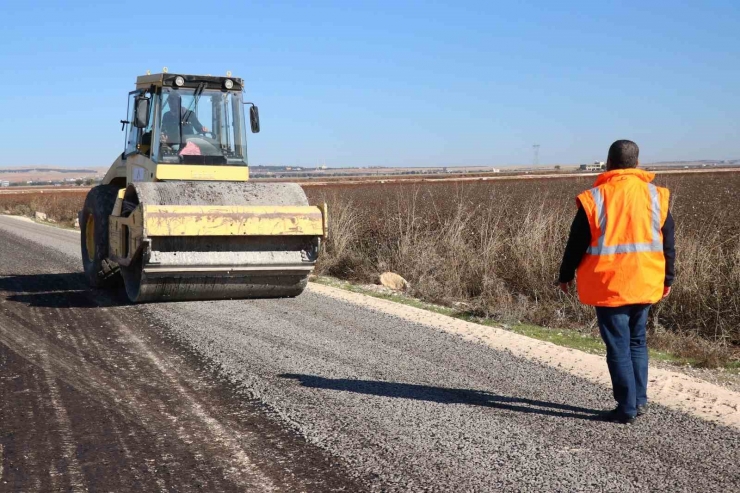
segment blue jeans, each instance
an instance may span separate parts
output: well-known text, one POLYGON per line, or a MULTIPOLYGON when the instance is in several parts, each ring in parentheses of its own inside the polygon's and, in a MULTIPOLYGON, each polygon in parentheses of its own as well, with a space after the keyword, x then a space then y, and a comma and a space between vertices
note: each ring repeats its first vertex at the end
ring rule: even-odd
POLYGON ((620 307, 596 307, 596 312, 601 335, 606 345, 607 351, 607 363, 612 382, 614 397, 618 404, 618 410, 627 416, 635 416, 637 406, 645 405, 647 401, 648 357, 646 342, 646 326, 650 305, 628 305, 620 307))

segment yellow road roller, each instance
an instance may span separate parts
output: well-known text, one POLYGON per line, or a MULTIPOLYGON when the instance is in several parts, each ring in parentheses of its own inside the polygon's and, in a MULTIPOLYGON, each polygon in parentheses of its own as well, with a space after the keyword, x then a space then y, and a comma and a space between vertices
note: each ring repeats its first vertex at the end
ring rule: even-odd
POLYGON ((249 182, 244 106, 249 106, 249 123, 252 133, 260 132, 258 109, 254 104, 243 101, 244 84, 241 78, 163 73, 138 76, 135 90, 129 93, 127 119, 120 121, 126 136, 125 149, 108 170, 101 184, 90 190, 79 214, 81 233, 81 255, 85 273, 92 287, 101 288, 124 284, 128 298, 134 302, 297 296, 303 291, 317 258, 321 240, 327 235, 327 204, 311 205, 298 184, 249 182))

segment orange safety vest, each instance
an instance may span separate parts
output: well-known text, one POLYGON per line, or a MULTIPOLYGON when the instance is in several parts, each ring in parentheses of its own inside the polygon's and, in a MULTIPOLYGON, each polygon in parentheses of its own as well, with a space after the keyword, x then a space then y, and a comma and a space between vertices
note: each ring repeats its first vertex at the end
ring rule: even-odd
POLYGON ((614 307, 632 304, 650 304, 658 302, 662 297, 665 275, 662 228, 666 220, 669 208, 669 190, 652 184, 655 174, 633 168, 608 171, 599 175, 592 189, 578 195, 577 200, 584 209, 588 218, 592 242, 577 269, 577 287, 580 300, 584 304, 605 307, 614 307))

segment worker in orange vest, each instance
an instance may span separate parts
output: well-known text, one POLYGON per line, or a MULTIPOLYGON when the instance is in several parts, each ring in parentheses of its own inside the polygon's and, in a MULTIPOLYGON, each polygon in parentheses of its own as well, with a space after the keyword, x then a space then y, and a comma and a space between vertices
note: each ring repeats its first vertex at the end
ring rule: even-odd
POLYGON ((674 222, 669 210, 669 190, 652 184, 655 174, 638 169, 639 148, 633 141, 617 140, 609 149, 606 172, 599 175, 593 188, 577 196, 578 211, 572 225, 560 270, 559 287, 567 295, 571 281, 577 276, 577 292, 582 303, 595 306, 599 328, 607 350, 607 361, 617 407, 604 414, 606 420, 628 424, 647 412, 648 356, 646 342, 646 325, 650 306, 669 295, 674 277, 674 222))

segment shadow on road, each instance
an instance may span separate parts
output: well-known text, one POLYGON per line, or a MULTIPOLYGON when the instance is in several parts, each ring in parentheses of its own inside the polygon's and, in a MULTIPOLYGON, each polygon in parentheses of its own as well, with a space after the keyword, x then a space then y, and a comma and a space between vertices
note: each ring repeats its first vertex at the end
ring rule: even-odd
POLYGON ((466 389, 460 389, 401 383, 366 380, 342 379, 333 379, 310 375, 296 374, 283 374, 279 376, 288 379, 295 379, 305 387, 351 392, 386 397, 427 401, 446 404, 463 404, 476 405, 513 411, 517 412, 550 416, 591 420, 600 420, 602 411, 598 410, 550 402, 530 399, 504 396, 485 391, 466 389))
POLYGON ((57 273, 55 274, 35 274, 6 276, 0 277, 0 295, 4 295, 6 300, 23 303, 35 307, 57 307, 90 308, 129 304, 128 300, 122 290, 101 291, 90 288, 83 273, 57 273))

